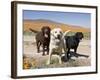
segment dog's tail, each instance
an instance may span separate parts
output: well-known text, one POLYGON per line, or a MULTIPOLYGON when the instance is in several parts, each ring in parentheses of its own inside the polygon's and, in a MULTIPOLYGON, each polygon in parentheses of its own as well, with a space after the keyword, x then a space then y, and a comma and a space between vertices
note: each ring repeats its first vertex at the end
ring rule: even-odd
POLYGON ((39 32, 30 28, 29 29, 29 30, 35 33, 37 33, 39 32))
POLYGON ((69 31, 65 31, 63 35, 63 39, 67 34, 68 33, 72 30, 67 30, 69 31))

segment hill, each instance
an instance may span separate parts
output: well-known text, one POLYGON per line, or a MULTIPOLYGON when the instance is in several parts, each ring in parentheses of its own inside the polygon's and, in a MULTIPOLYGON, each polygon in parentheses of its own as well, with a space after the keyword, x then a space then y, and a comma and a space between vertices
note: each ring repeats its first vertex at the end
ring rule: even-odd
POLYGON ((24 27, 24 31, 29 31, 29 28, 31 28, 37 31, 40 31, 43 26, 48 26, 52 29, 56 27, 58 27, 62 29, 63 31, 70 30, 73 32, 79 32, 77 31, 84 32, 90 32, 90 30, 91 29, 80 26, 76 26, 76 25, 65 24, 61 23, 49 20, 39 19, 35 20, 25 20, 23 21, 24 27))

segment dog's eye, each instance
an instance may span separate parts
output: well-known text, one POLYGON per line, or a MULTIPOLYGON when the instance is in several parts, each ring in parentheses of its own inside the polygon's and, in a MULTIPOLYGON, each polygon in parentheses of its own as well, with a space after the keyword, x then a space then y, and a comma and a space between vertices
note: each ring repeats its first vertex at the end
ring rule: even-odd
POLYGON ((60 33, 61 34, 62 34, 61 30, 60 33))
POLYGON ((57 33, 57 31, 54 32, 57 33))

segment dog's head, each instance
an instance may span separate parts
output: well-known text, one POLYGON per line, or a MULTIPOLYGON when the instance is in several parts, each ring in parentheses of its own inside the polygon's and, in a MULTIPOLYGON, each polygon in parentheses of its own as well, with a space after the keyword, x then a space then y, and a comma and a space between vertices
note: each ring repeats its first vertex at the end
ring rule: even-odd
POLYGON ((41 28, 41 32, 42 30, 43 35, 45 38, 49 38, 50 36, 50 32, 51 30, 49 26, 45 26, 41 28))
POLYGON ((56 39, 61 40, 61 39, 63 35, 63 33, 61 29, 60 28, 56 28, 51 31, 51 35, 56 39))
POLYGON ((83 37, 84 39, 84 36, 82 32, 77 32, 75 35, 75 36, 78 40, 82 40, 83 37))

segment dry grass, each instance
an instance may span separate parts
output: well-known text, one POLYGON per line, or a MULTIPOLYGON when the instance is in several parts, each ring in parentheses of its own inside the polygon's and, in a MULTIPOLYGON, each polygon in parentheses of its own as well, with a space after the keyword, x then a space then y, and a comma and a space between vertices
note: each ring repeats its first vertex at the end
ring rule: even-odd
MULTIPOLYGON (((27 64, 22 65, 24 66, 24 69, 34 69, 34 68, 37 68, 40 69, 40 68, 81 67, 81 66, 90 66, 91 64, 90 64, 90 58, 86 58, 86 59, 78 59, 77 57, 76 59, 70 59, 69 61, 66 62, 63 62, 62 64, 59 64, 58 59, 55 57, 52 58, 51 63, 50 65, 46 65, 46 62, 47 62, 47 57, 41 57, 42 58, 37 60, 37 62, 36 62, 36 59, 34 59, 35 57, 30 57, 30 58, 28 58, 28 59, 26 58, 27 61, 27 64), (31 59, 34 59, 34 60, 31 60, 31 59), (30 59, 28 60, 28 59, 30 59), (27 65, 29 65, 27 66, 27 65), (44 59, 43 59, 44 58, 44 59), (29 60, 30 60, 30 61, 29 60)), ((25 63, 25 62, 24 62, 25 63)))
MULTIPOLYGON (((64 62, 61 64, 58 63, 58 59, 54 56, 52 58, 51 63, 50 65, 46 65, 48 59, 48 55, 42 56, 42 52, 38 53, 37 53, 36 49, 36 45, 34 37, 35 33, 34 35, 24 35, 24 52, 23 56, 24 54, 23 61, 23 69, 30 69, 39 68, 37 69, 42 68, 52 68, 67 67, 75 67, 86 66, 90 66, 91 64, 91 50, 90 46, 91 48, 90 42, 92 41, 88 40, 83 40, 80 44, 78 48, 78 53, 81 54, 85 55, 89 55, 89 58, 81 57, 78 58, 74 57, 68 61, 66 62, 64 62)), ((26 21, 28 20, 24 21, 24 31, 29 32, 29 28, 31 28, 37 31, 40 31, 41 27, 45 26, 49 26, 52 29, 59 26, 63 31, 65 31, 69 29, 73 32, 81 31, 82 32, 86 33, 90 32, 90 29, 85 28, 77 26, 75 26, 64 24, 49 22, 33 21, 26 21)), ((87 38, 89 38, 90 39, 88 35, 87 38)))
MULTIPOLYGON (((48 59, 48 55, 42 56, 42 51, 39 53, 37 53, 36 48, 36 43, 32 41, 33 39, 28 38, 28 40, 29 41, 24 41, 24 52, 23 56, 24 54, 23 62, 24 60, 23 64, 23 68, 26 69, 32 69, 39 68, 37 69, 44 68, 52 68, 67 67, 75 67, 86 66, 90 66, 91 64, 91 49, 90 45, 91 47, 90 42, 92 41, 88 40, 83 40, 80 44, 78 48, 78 53, 81 54, 85 55, 89 55, 89 57, 88 58, 84 57, 80 57, 76 58, 77 57, 72 57, 72 59, 68 60, 70 61, 64 62, 61 64, 58 63, 58 58, 55 56, 52 57, 51 64, 50 65, 46 65, 48 59)), ((23 40, 27 40, 27 39, 25 39, 23 40)))

